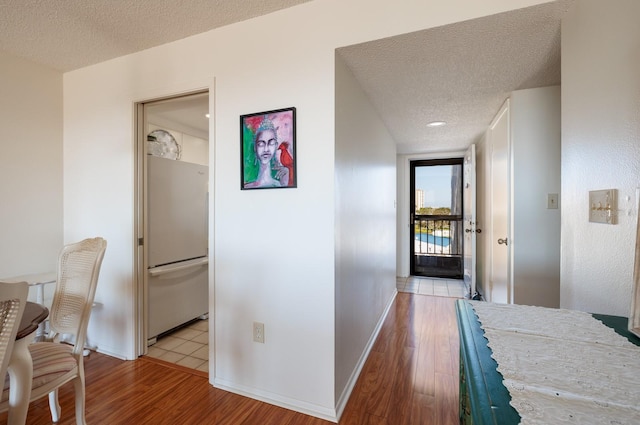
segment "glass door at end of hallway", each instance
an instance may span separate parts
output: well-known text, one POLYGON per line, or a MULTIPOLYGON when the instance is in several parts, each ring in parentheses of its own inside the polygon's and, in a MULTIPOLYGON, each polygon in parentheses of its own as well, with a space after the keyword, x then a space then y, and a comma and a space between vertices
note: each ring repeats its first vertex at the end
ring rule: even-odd
POLYGON ((417 276, 462 279, 463 275, 463 182, 463 158, 410 161, 411 186, 410 191, 410 274, 417 276))

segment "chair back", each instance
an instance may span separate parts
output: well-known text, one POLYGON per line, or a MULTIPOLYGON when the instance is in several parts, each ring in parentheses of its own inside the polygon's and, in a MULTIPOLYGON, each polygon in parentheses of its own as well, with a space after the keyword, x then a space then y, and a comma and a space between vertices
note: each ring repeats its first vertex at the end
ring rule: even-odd
POLYGON ((106 242, 103 238, 97 237, 64 246, 59 255, 57 273, 57 280, 49 318, 50 331, 47 339, 54 339, 57 334, 69 334, 75 338, 74 354, 82 354, 89 320, 102 261, 106 250, 106 242))
POLYGON ((2 380, 0 382, 4 382, 15 339, 26 304, 28 293, 28 286, 27 282, 11 283, 0 282, 0 376, 2 380))

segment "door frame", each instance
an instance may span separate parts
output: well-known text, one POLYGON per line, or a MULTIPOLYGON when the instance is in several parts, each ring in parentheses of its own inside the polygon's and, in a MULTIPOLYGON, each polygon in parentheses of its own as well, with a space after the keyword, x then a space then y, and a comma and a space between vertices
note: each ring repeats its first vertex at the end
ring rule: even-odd
MULTIPOLYGON (((415 239, 414 235, 415 229, 414 215, 415 211, 415 190, 414 186, 415 178, 415 167, 420 166, 460 165, 460 178, 464 179, 464 155, 460 156, 428 159, 421 159, 409 160, 409 199, 408 203, 409 217, 409 246, 408 250, 409 264, 409 274, 414 276, 415 270, 415 239)), ((464 181, 462 181, 460 195, 460 223, 461 229, 464 224, 462 220, 464 208, 464 198, 463 193, 464 181)), ((460 256, 461 265, 460 269, 460 278, 464 277, 463 249, 460 249, 460 256)), ((464 235, 460 239, 461 248, 464 246, 464 235)), ((407 250, 407 244, 402 249, 407 250)))
MULTIPOLYGON (((135 133, 134 148, 135 155, 134 168, 135 183, 134 188, 134 236, 133 240, 134 264, 134 288, 136 300, 135 305, 135 313, 136 325, 134 331, 134 353, 136 358, 148 354, 147 340, 148 294, 147 258, 146 229, 146 213, 147 209, 146 200, 146 135, 145 128, 146 124, 145 105, 195 95, 207 94, 209 98, 209 110, 212 118, 213 114, 212 90, 207 87, 190 91, 136 101, 133 106, 134 114, 134 129, 135 133)), ((214 175, 211 153, 213 145, 212 130, 214 120, 211 118, 209 126, 209 158, 210 166, 209 183, 214 175)), ((213 222, 212 197, 209 197, 209 229, 213 228, 213 222)), ((210 377, 214 365, 213 356, 210 356, 210 377)), ((209 283, 209 300, 211 300, 212 285, 210 276, 209 283)), ((213 330, 213 315, 209 314, 209 323, 213 330)), ((213 333, 210 329, 209 338, 210 345, 213 338, 213 333)), ((210 254, 212 244, 210 239, 209 248, 210 254)), ((210 302, 210 313, 214 311, 210 302)), ((211 273, 211 259, 209 269, 211 273)))
POLYGON ((477 223, 477 181, 476 144, 471 144, 465 155, 463 169, 463 226, 464 230, 463 259, 463 266, 464 268, 463 277, 465 284, 468 288, 470 298, 475 299, 480 299, 477 289, 477 234, 482 232, 477 223))
POLYGON ((419 160, 440 159, 458 157, 463 158, 465 154, 465 150, 457 151, 434 153, 400 154, 397 157, 397 203, 396 201, 397 214, 396 276, 400 277, 408 277, 410 274, 410 254, 408 248, 410 237, 410 209, 409 205, 410 201, 410 162, 419 160))

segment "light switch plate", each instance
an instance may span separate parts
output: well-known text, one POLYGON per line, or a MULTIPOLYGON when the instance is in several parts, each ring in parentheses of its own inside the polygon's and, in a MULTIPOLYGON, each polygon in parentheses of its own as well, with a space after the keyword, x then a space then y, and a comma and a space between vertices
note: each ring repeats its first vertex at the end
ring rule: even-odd
POLYGON ((617 224, 617 189, 611 189, 607 190, 589 191, 589 221, 594 223, 617 224))
POLYGON ((547 203, 547 209, 558 209, 558 194, 556 193, 550 193, 548 194, 547 203))
POLYGON ((264 335, 264 323, 258 322, 253 322, 253 340, 254 342, 263 343, 265 342, 264 335))

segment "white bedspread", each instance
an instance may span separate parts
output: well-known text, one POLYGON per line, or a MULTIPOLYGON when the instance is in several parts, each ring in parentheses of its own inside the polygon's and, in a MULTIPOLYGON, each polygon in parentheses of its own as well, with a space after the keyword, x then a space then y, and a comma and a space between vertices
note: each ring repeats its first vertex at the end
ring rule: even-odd
POLYGON ((511 404, 518 412, 522 419, 521 424, 531 425, 570 424, 597 424, 640 425, 640 347, 634 345, 588 313, 559 309, 469 301, 476 312, 501 374, 512 398, 511 404))

